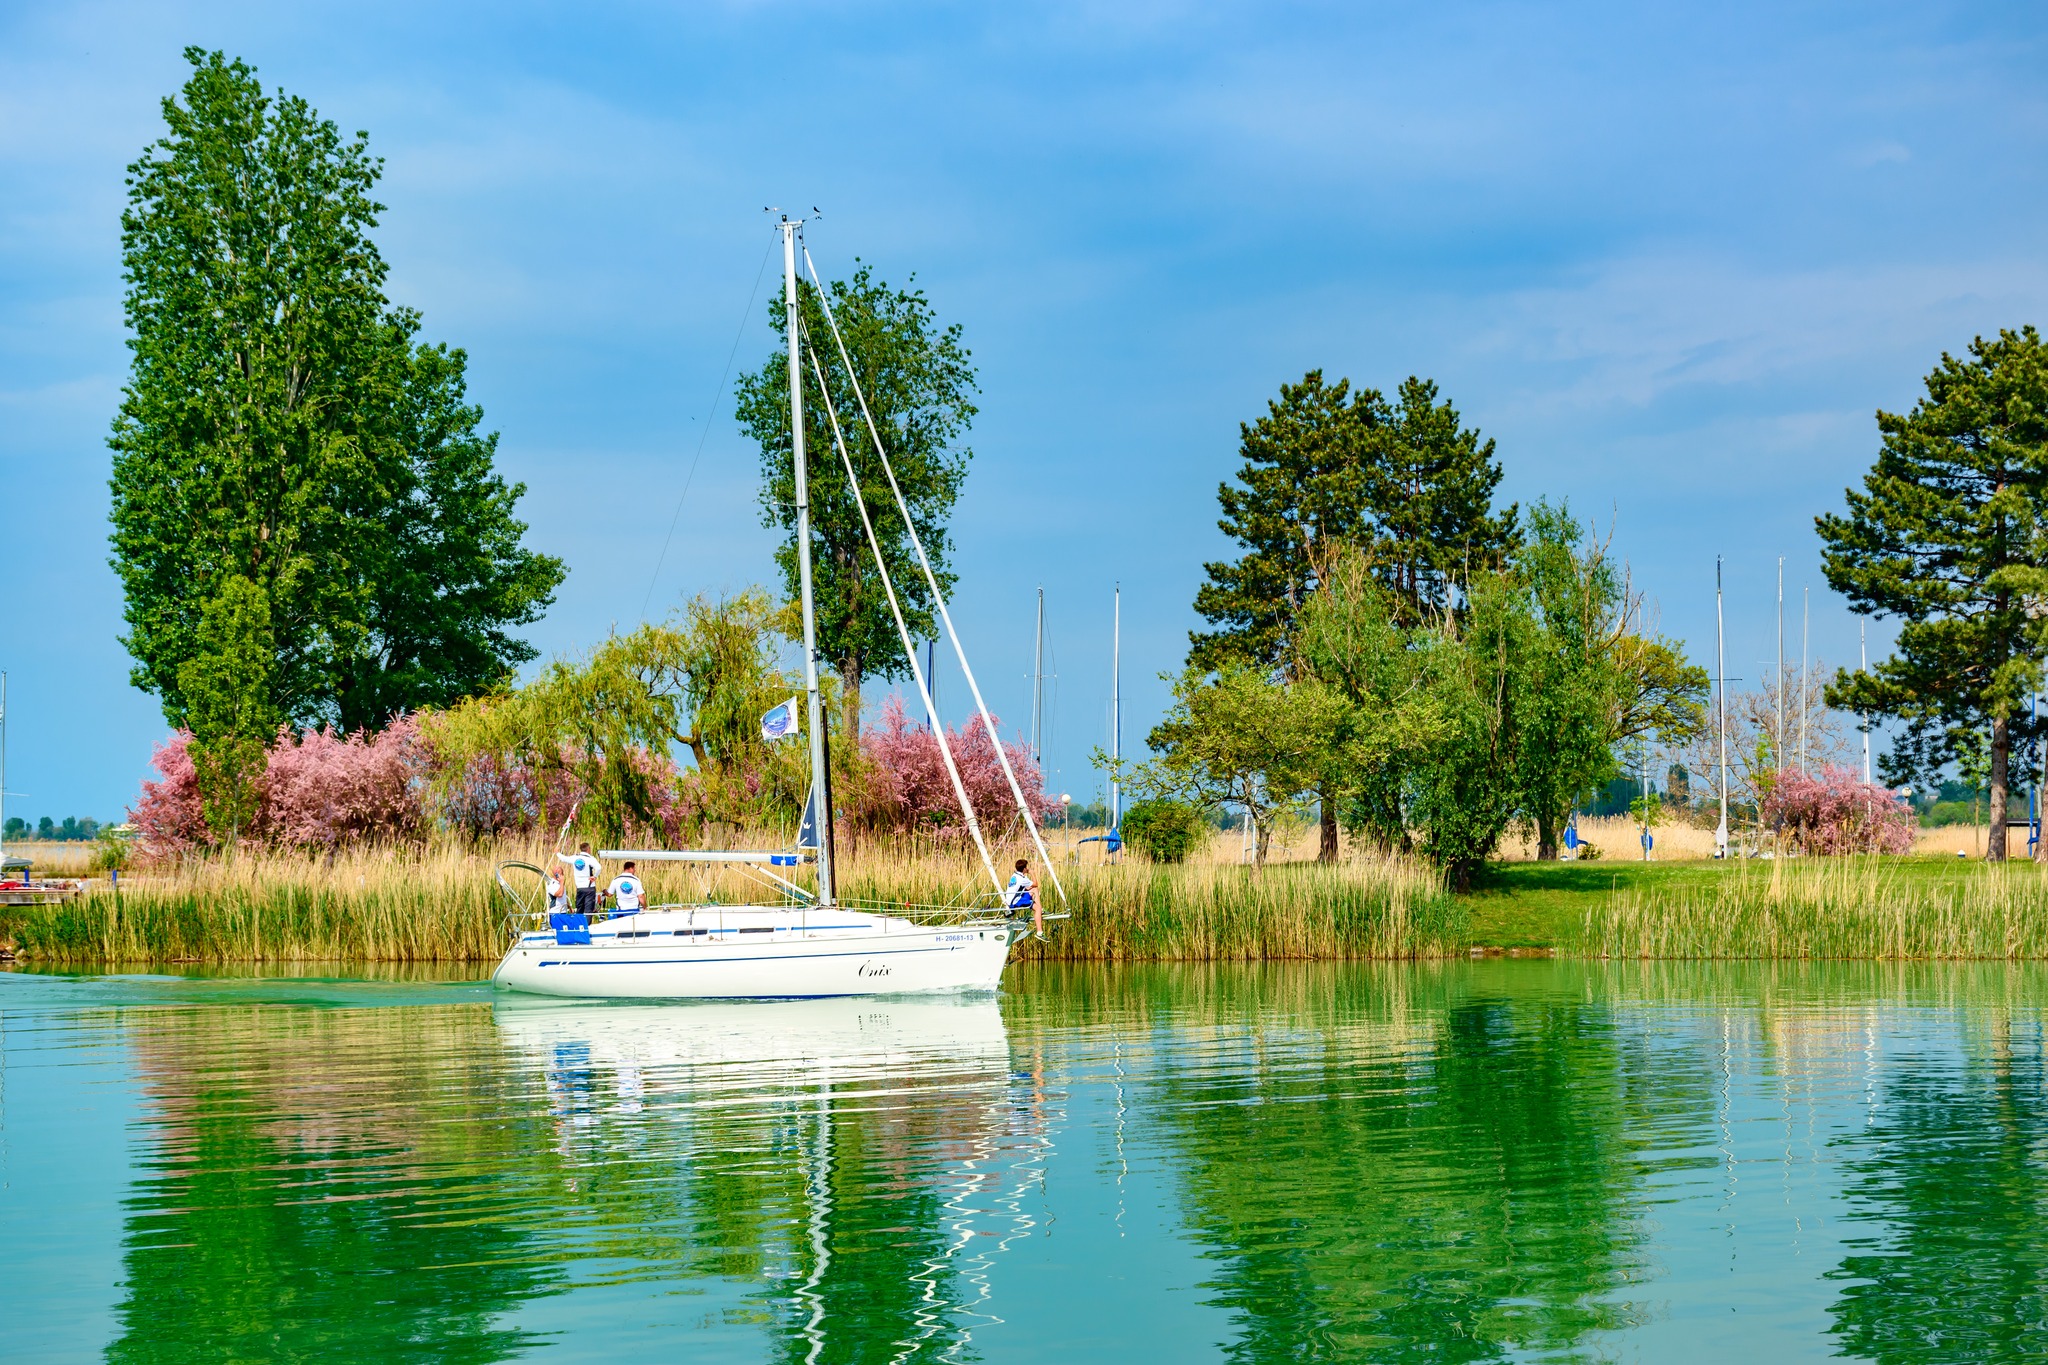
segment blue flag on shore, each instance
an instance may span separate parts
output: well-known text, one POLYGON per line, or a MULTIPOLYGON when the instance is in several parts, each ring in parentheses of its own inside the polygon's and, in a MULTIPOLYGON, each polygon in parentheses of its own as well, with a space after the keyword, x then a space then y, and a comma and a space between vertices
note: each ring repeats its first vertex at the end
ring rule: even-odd
POLYGON ((797 697, 793 697, 772 709, 761 718, 761 734, 763 739, 770 741, 785 738, 798 733, 801 725, 797 697))

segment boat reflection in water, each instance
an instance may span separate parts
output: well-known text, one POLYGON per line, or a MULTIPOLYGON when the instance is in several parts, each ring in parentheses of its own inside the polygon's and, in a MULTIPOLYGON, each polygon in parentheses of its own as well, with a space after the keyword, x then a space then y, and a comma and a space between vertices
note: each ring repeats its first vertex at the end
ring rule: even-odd
POLYGON ((995 997, 870 998, 735 1004, 601 1005, 508 996, 494 1003, 493 1016, 508 1052, 542 1074, 554 1128, 553 1157, 602 1181, 628 1152, 637 1184, 657 1171, 676 1184, 676 1213, 694 1247, 681 1256, 742 1286, 750 1319, 766 1318, 789 1359, 951 1358, 967 1349, 976 1326, 997 1321, 993 1273, 1003 1252, 1038 1221, 1024 1203, 1042 1181, 1051 1128, 1041 1104, 1018 1091, 1004 1021, 995 997), (691 1252, 716 1248, 715 1267, 691 1252))

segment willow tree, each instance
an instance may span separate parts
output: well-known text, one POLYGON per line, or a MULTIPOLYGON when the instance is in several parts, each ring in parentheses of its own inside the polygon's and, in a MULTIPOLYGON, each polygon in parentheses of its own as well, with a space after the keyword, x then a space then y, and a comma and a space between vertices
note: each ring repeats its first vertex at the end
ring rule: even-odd
POLYGON ((371 197, 382 164, 299 97, 266 96, 251 67, 191 48, 192 77, 162 111, 169 131, 129 167, 121 246, 132 371, 112 429, 112 552, 123 589, 134 683, 158 696, 172 725, 190 720, 184 666, 200 652, 204 611, 231 578, 244 580, 264 598, 272 655, 266 705, 291 724, 380 725, 396 711, 453 700, 504 683, 535 651, 508 631, 538 618, 564 574, 560 561, 525 550, 514 506, 523 491, 494 472, 495 435, 480 431, 481 410, 467 400, 464 353, 418 342, 419 316, 385 298, 386 266, 369 235, 383 207, 371 197))
POLYGON ((1882 448, 1861 489, 1846 491, 1847 513, 1818 517, 1827 580, 1860 613, 1901 620, 1894 655, 1867 669, 1844 673, 1825 690, 1829 706, 1905 722, 1905 737, 1886 759, 1888 780, 1903 780, 1949 760, 1978 732, 1988 736, 1989 860, 2004 859, 2011 759, 2024 697, 2040 688, 2044 645, 2041 618, 2048 587, 2048 358, 2037 330, 2029 327, 1973 341, 1965 358, 1944 355, 1925 381, 1926 394, 1908 414, 1877 413, 1882 448))
MULTIPOLYGON (((910 540, 914 528, 942 592, 951 591, 949 520, 973 453, 962 443, 974 416, 975 373, 958 324, 942 325, 922 290, 890 287, 859 262, 851 278, 826 286, 851 365, 844 364, 815 288, 799 284, 799 325, 807 345, 803 386, 818 643, 842 682, 847 733, 858 739, 863 684, 870 677, 901 678, 909 668, 866 536, 855 494, 865 503, 912 637, 936 634, 936 608, 910 540), (855 382, 866 399, 909 511, 908 525, 900 514, 855 394, 855 382), (830 397, 859 480, 850 482, 834 442, 825 398, 830 397)), ((738 384, 737 418, 760 449, 762 522, 784 534, 776 553, 786 596, 795 600, 799 589, 785 307, 779 294, 770 319, 784 346, 738 384)))

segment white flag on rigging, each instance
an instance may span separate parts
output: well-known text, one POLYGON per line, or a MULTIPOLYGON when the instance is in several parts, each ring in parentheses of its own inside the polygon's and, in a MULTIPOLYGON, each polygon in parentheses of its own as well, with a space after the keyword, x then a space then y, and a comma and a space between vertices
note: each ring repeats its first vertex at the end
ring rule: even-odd
POLYGON ((798 707, 799 697, 793 697, 767 712, 761 719, 761 735, 764 740, 782 739, 799 733, 801 727, 800 714, 798 707))

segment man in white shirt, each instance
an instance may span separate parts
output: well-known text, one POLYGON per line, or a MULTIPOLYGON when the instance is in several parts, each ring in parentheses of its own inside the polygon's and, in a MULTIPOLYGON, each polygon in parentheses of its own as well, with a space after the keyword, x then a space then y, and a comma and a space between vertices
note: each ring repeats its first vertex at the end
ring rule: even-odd
POLYGON ((575 910, 586 915, 596 913, 598 898, 598 879, 603 866, 591 853, 589 844, 585 842, 579 845, 579 851, 573 855, 556 854, 556 861, 563 863, 569 867, 575 890, 575 910))
POLYGON ((636 864, 631 860, 623 864, 622 873, 609 884, 608 892, 613 899, 616 914, 623 915, 637 914, 644 908, 645 898, 644 886, 636 875, 636 864))

